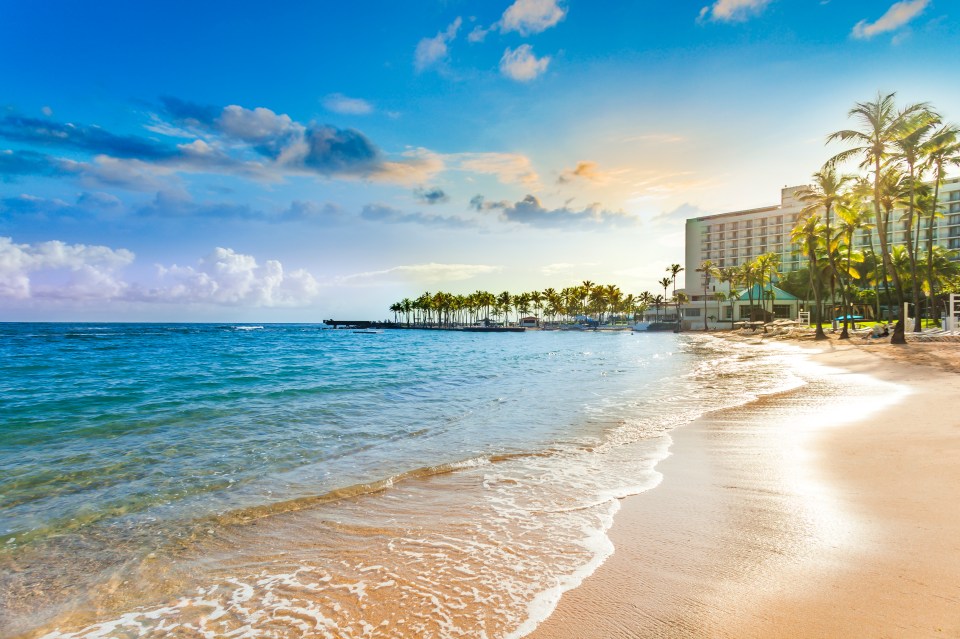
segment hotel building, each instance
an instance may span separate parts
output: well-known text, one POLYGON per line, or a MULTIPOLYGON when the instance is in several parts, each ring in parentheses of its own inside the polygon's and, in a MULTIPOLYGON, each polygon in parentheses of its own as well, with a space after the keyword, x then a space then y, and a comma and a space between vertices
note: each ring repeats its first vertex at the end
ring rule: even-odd
MULTIPOLYGON (((780 204, 688 219, 686 223, 685 258, 686 291, 691 298, 690 315, 695 316, 697 303, 703 301, 703 288, 696 269, 707 259, 720 267, 736 267, 765 253, 774 253, 780 257, 780 273, 787 273, 806 267, 806 262, 799 245, 791 241, 791 232, 800 218, 804 203, 796 198, 803 185, 782 188, 780 204)), ((934 243, 944 248, 960 251, 960 177, 941 182, 939 197, 941 217, 935 222, 934 243)), ((891 216, 890 244, 903 244, 906 240, 905 223, 898 223, 903 211, 894 211, 891 216)), ((855 239, 855 246, 862 247, 868 245, 868 235, 861 231, 855 239)), ((710 284, 710 292, 728 289, 715 281, 710 284)), ((926 234, 926 219, 920 237, 920 246, 925 248, 926 234)), ((777 315, 792 312, 783 307, 777 315)), ((879 247, 874 228, 874 245, 879 247)))

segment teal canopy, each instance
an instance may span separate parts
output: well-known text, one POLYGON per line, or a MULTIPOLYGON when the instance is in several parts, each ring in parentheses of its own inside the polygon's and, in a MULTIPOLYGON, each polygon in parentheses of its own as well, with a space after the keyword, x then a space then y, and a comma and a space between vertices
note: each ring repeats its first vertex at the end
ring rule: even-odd
MULTIPOLYGON (((799 301, 798 298, 775 286, 766 286, 762 288, 758 285, 753 285, 752 297, 754 301, 765 299, 769 299, 770 290, 774 295, 776 301, 799 301)), ((749 301, 750 297, 748 289, 741 293, 737 299, 741 301, 749 301)))

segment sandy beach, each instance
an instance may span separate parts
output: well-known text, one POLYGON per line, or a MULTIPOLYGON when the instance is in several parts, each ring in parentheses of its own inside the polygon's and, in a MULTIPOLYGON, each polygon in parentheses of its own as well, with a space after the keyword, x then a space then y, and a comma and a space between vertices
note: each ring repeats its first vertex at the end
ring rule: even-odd
POLYGON ((538 639, 634 637, 960 637, 960 507, 956 504, 960 482, 960 374, 960 343, 923 343, 895 346, 858 340, 798 343, 816 350, 812 362, 829 368, 828 378, 791 392, 765 397, 743 407, 713 413, 673 433, 672 455, 657 467, 665 476, 659 488, 624 500, 610 533, 616 553, 579 587, 564 594, 556 611, 529 636, 538 639))

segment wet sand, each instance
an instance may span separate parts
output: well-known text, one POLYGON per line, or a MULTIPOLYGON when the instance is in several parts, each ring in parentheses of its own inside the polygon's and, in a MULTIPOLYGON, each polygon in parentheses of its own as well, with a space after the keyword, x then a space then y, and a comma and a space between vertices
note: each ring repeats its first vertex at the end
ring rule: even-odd
POLYGON ((756 401, 745 407, 714 413, 673 433, 672 456, 657 466, 665 476, 660 487, 624 501, 610 534, 616 548, 614 555, 579 587, 564 594, 555 612, 529 636, 538 639, 656 637, 960 637, 960 374, 960 344, 936 343, 895 346, 854 340, 801 344, 824 350, 813 361, 838 369, 828 382, 756 401), (845 400, 844 386, 864 385, 862 374, 878 381, 871 397, 869 384, 862 404, 845 400), (870 405, 879 409, 862 418, 870 405))

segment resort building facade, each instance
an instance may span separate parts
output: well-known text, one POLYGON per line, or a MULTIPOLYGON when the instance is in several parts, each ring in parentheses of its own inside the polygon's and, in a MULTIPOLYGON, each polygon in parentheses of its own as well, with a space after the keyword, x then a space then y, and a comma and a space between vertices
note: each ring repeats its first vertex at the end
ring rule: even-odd
MULTIPOLYGON (((685 272, 687 284, 685 290, 691 301, 684 310, 684 319, 696 321, 698 313, 695 309, 703 307, 703 286, 697 269, 705 260, 711 260, 717 267, 735 267, 766 253, 774 253, 780 257, 780 273, 788 273, 805 267, 806 262, 799 245, 791 241, 791 232, 799 220, 805 204, 796 196, 807 186, 785 186, 781 191, 780 204, 687 219, 685 231, 685 272)), ((946 249, 960 251, 960 178, 952 178, 941 182, 939 198, 941 217, 936 220, 934 231, 934 243, 946 249)), ((900 221, 903 211, 893 211, 888 239, 893 246, 906 243, 906 223, 900 221)), ((860 248, 867 247, 872 239, 866 233, 872 233, 874 246, 879 246, 875 229, 859 232, 855 238, 855 247, 860 248)), ((773 309, 775 317, 796 317, 797 303, 789 303, 773 309)), ((727 286, 714 280, 708 287, 708 300, 718 291, 729 292, 727 286)), ((743 319, 731 303, 724 311, 725 319, 743 319)), ((919 240, 923 248, 926 241, 926 219, 919 240)))

